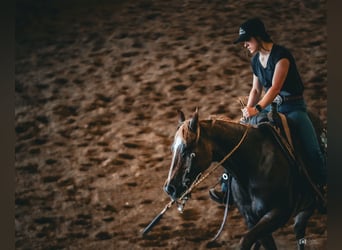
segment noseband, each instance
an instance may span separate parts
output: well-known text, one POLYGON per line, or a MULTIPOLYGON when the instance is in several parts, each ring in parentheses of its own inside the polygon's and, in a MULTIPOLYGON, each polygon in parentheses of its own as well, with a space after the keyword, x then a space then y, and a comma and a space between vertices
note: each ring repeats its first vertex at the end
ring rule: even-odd
POLYGON ((195 156, 196 156, 195 153, 191 153, 190 156, 190 163, 186 169, 185 169, 182 179, 182 185, 187 189, 189 188, 190 180, 190 178, 187 178, 187 176, 190 172, 191 170, 192 162, 195 156))

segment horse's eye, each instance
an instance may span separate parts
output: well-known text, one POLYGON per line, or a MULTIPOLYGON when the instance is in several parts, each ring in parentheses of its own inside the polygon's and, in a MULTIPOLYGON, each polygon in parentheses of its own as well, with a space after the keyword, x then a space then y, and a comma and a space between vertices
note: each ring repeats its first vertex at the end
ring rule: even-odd
POLYGON ((191 153, 190 156, 192 159, 195 158, 196 154, 195 153, 191 153))

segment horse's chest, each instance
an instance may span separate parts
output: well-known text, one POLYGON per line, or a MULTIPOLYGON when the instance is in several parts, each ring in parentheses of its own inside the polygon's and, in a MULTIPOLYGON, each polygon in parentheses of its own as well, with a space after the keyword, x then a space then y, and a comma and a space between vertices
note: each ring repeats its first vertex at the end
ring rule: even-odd
POLYGON ((236 185, 232 185, 234 199, 240 210, 241 211, 247 215, 259 216, 265 213, 267 210, 269 206, 269 202, 267 201, 270 201, 269 192, 263 188, 262 188, 258 185, 254 187, 252 186, 247 190, 242 189, 240 186, 236 185))
POLYGON ((267 209, 267 205, 264 200, 258 197, 252 197, 251 202, 251 209, 253 212, 255 214, 259 216, 263 215, 267 209))
POLYGON ((267 207, 263 201, 263 200, 257 198, 253 198, 248 202, 242 203, 241 201, 236 203, 239 209, 239 210, 243 215, 247 221, 258 221, 267 211, 267 207))

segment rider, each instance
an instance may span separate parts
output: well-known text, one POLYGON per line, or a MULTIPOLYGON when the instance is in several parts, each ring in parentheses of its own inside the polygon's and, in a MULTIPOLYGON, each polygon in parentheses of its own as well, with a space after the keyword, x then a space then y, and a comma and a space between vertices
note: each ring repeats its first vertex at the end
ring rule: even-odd
MULTIPOLYGON (((325 158, 322 153, 319 144, 313 125, 307 113, 306 106, 303 96, 304 87, 294 59, 290 51, 284 47, 274 43, 265 29, 263 22, 258 18, 252 18, 243 23, 239 29, 239 36, 233 43, 241 43, 252 55, 251 63, 253 74, 253 80, 246 107, 242 109, 243 116, 242 120, 246 120, 250 123, 256 123, 260 117, 264 117, 270 110, 272 102, 277 102, 278 106, 278 111, 286 115, 296 128, 296 134, 304 148, 305 159, 305 164, 313 175, 313 180, 319 185, 325 185, 327 180, 326 165, 325 158), (265 93, 262 95, 263 89, 265 93)), ((209 191, 210 197, 214 200, 220 203, 225 203, 224 199, 228 188, 224 175, 221 179, 221 192, 211 189, 209 191)))

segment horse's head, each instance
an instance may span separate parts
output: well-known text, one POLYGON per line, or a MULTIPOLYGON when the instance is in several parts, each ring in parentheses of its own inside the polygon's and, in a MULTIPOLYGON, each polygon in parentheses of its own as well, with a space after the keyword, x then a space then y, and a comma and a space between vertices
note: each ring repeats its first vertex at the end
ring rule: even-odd
POLYGON ((211 165, 212 153, 211 147, 201 136, 201 130, 197 108, 191 119, 185 120, 183 112, 178 110, 179 118, 179 126, 174 137, 174 140, 171 148, 173 156, 168 176, 164 188, 165 191, 174 201, 181 197, 184 192, 189 188, 201 173, 211 165))

